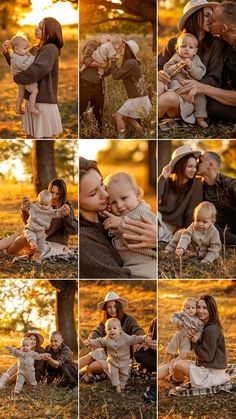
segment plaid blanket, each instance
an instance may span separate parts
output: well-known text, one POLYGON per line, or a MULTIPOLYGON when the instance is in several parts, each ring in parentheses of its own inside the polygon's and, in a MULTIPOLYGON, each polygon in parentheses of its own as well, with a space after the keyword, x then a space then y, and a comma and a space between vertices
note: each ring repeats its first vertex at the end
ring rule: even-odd
MULTIPOLYGON (((66 261, 64 262, 78 261, 78 247, 74 246, 70 246, 68 253, 64 253, 47 257, 43 257, 45 258, 40 262, 42 263, 47 262, 66 261)), ((24 263, 35 263, 32 259, 31 255, 22 255, 20 256, 14 257, 13 262, 24 263)))
POLYGON ((173 388, 169 391, 169 396, 178 396, 187 397, 191 396, 208 395, 216 394, 222 391, 230 393, 228 392, 236 392, 236 364, 229 364, 226 370, 226 371, 230 376, 230 382, 227 383, 223 385, 214 386, 209 388, 186 388, 186 385, 180 386, 173 388))

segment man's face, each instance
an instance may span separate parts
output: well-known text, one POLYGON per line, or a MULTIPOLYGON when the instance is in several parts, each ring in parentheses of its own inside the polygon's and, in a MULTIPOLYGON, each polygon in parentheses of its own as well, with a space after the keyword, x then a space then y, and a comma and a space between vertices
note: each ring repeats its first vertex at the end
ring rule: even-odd
POLYGON ((52 335, 50 341, 52 349, 56 352, 60 349, 62 342, 63 341, 61 337, 60 336, 55 334, 56 335, 52 335))
POLYGON ((203 176, 208 173, 210 160, 209 161, 209 157, 207 153, 204 154, 199 157, 198 167, 198 171, 197 174, 203 176))
POLYGON ((222 28, 224 24, 221 11, 221 7, 217 6, 215 9, 213 14, 211 23, 210 28, 212 34, 215 35, 221 35, 222 33, 222 28))

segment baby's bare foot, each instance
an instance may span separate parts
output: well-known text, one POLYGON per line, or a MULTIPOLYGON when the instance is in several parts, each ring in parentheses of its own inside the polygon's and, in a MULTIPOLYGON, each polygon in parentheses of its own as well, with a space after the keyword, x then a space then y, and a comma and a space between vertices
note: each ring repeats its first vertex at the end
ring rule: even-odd
POLYGON ((121 387, 122 386, 118 385, 116 387, 116 392, 120 394, 121 392, 121 387))
POLYGON ((36 115, 39 115, 40 113, 40 111, 36 108, 30 108, 30 112, 36 115))
POLYGON ((30 245, 31 250, 35 250, 33 251, 37 250, 38 247, 37 246, 36 242, 32 241, 31 240, 30 245))
POLYGON ((207 128, 208 126, 208 124, 207 123, 203 117, 197 117, 197 122, 198 126, 202 127, 203 128, 207 128))
POLYGON ((16 114, 23 115, 24 115, 25 112, 21 110, 16 110, 16 114))

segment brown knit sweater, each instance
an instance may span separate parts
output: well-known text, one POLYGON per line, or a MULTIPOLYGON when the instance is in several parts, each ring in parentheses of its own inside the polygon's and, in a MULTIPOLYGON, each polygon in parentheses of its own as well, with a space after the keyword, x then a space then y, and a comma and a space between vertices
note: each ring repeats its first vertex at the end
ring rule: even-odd
POLYGON ((193 348, 195 353, 197 357, 196 364, 198 366, 203 366, 207 368, 221 369, 225 369, 227 366, 227 357, 224 336, 220 327, 216 324, 209 323, 205 327, 200 341, 193 343, 193 348))
POLYGON ((172 178, 164 178, 161 174, 158 180, 158 193, 159 205, 158 210, 161 212, 163 221, 167 222, 177 227, 181 228, 189 226, 193 220, 193 212, 195 207, 202 201, 203 191, 203 184, 199 179, 195 178, 193 179, 192 186, 188 190, 186 186, 181 192, 175 192, 173 188, 173 182, 172 178))
MULTIPOLYGON (((39 90, 36 101, 38 103, 58 103, 57 93, 58 87, 58 76, 59 56, 59 52, 57 47, 53 44, 45 44, 41 49, 37 50, 35 60, 33 64, 26 70, 21 72, 14 76, 14 81, 19 84, 30 84, 38 81, 38 88, 39 90)), ((25 90, 24 98, 28 100, 30 93, 25 90)), ((10 63, 10 58, 9 54, 4 54, 5 57, 8 63, 10 63)))
POLYGON ((138 62, 135 58, 131 58, 124 62, 120 68, 117 67, 115 58, 111 60, 111 71, 112 77, 116 80, 123 80, 124 85, 128 98, 133 98, 146 96, 147 92, 143 76, 141 71, 141 67, 138 62))
POLYGON ((122 261, 119 254, 109 241, 107 233, 102 224, 103 223, 96 223, 85 220, 81 215, 80 218, 80 238, 79 242, 80 252, 79 251, 80 259, 79 266, 80 274, 80 278, 126 278, 130 276, 130 271, 126 268, 122 268, 122 261))

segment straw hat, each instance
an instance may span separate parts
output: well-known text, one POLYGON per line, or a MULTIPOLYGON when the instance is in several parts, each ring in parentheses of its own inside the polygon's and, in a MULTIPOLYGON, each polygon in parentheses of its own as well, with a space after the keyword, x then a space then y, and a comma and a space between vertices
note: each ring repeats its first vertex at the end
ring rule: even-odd
POLYGON ((134 55, 137 60, 138 60, 138 59, 137 55, 139 51, 139 47, 137 43, 133 40, 128 40, 130 41, 124 41, 128 46, 134 55))
POLYGON ((183 157, 189 155, 193 155, 197 158, 196 159, 201 155, 201 152, 192 150, 190 147, 186 146, 182 146, 174 150, 173 154, 172 152, 171 160, 169 164, 174 168, 175 164, 183 157))
POLYGON ((114 292, 108 292, 106 296, 105 297, 104 301, 100 302, 97 306, 101 311, 104 310, 105 304, 110 301, 118 301, 122 304, 123 308, 126 308, 128 304, 128 300, 121 298, 120 298, 118 294, 114 292))
POLYGON ((200 9, 205 7, 209 7, 214 8, 220 4, 216 2, 209 2, 206 0, 190 0, 185 6, 183 10, 183 14, 180 19, 177 25, 179 30, 181 31, 183 30, 187 20, 194 12, 200 9))
POLYGON ((38 337, 39 341, 39 345, 41 346, 43 344, 44 340, 43 336, 35 330, 31 330, 33 331, 30 331, 24 334, 24 337, 29 337, 30 335, 34 335, 38 337))

